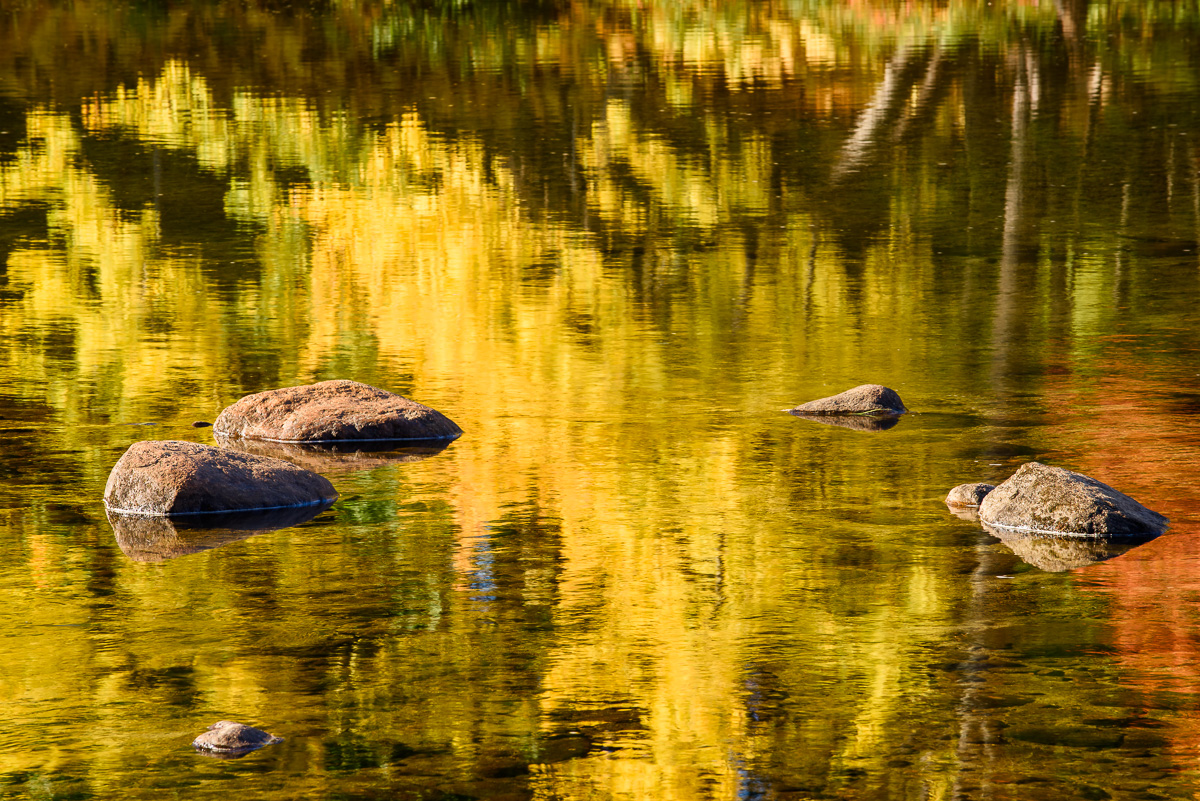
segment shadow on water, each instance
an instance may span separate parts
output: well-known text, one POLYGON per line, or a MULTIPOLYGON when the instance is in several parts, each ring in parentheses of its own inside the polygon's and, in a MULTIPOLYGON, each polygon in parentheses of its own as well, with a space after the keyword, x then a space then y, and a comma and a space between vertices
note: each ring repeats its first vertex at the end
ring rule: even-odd
POLYGON ((348 473, 368 470, 394 464, 422 461, 443 451, 449 446, 451 440, 396 440, 326 443, 286 443, 247 439, 216 434, 215 439, 220 447, 255 455, 283 459, 303 468, 320 473, 348 473))
POLYGON ((1063 572, 1115 558, 1156 538, 1130 539, 1113 540, 1104 538, 1060 536, 1003 529, 983 524, 984 529, 1025 562, 1046 572, 1063 572))
POLYGON ((901 421, 899 416, 836 415, 821 414, 817 415, 800 413, 793 410, 788 412, 794 416, 822 424, 869 432, 879 432, 892 429, 901 421))
POLYGON ((159 562, 223 546, 259 534, 295 526, 312 519, 330 506, 331 502, 319 504, 273 510, 198 515, 187 518, 152 517, 120 514, 109 511, 107 516, 119 546, 126 556, 137 562, 159 562))

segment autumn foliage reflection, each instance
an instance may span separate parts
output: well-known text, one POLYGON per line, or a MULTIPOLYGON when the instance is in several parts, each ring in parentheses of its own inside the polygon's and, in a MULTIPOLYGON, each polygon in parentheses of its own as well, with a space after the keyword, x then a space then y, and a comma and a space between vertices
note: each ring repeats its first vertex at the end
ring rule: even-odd
MULTIPOLYGON (((1002 798, 1045 754, 1000 748, 1001 715, 1050 720, 1085 697, 998 655, 1051 653, 1059 639, 1116 648, 1124 689, 1152 700, 1191 681, 1188 607, 1194 427, 1170 387, 1189 386, 1195 327, 1163 330, 1159 321, 1187 320, 1195 277, 1200 223, 1196 129, 1195 12, 1172 4, 996 3, 574 3, 467 5, 345 3, 286 14, 260 3, 83 3, 38 5, 0 19, 0 374, 5 417, 52 426, 64 465, 32 436, 5 440, 10 452, 41 470, 0 489, 32 619, 103 626, 41 639, 21 633, 16 652, 40 655, 1 680, 18 719, 36 719, 39 698, 82 698, 116 730, 125 680, 187 665, 189 697, 159 709, 247 708, 284 718, 300 708, 322 767, 302 790, 325 795, 396 769, 397 731, 428 753, 412 775, 456 775, 438 791, 481 796, 517 788, 541 797, 724 798, 780 791, 867 798, 966 795, 978 767, 1002 798), (255 559, 202 562, 211 574, 152 574, 123 563, 95 521, 68 543, 54 527, 66 503, 85 509, 135 422, 179 428, 249 391, 331 377, 357 377, 452 411, 468 435, 434 459, 350 474, 337 528, 249 539, 255 559), (971 527, 948 524, 936 502, 954 483, 998 478, 1034 451, 1120 487, 1175 520, 1177 533, 1079 574, 1075 584, 1007 590, 1018 561, 971 527), (867 380, 902 381, 920 415, 876 437, 806 425, 775 410, 867 380), (205 648, 147 635, 168 624, 190 633, 187 608, 255 609, 250 585, 289 599, 266 620, 243 611, 204 623, 205 648), (141 602, 115 621, 73 588, 141 602), (565 736, 597 744, 560 764, 542 755, 565 736), (1110 604, 1113 635, 1095 625, 1094 604, 1110 604), (60 658, 101 675, 40 669, 60 658), (88 69, 61 68, 64 41, 88 69), (1039 680, 1045 705, 1020 695, 1039 680)), ((2 765, 14 775, 42 757, 7 751, 2 765)), ((1067 761, 1061 786, 1096 767, 1067 761)), ((1170 736, 1179 753, 1196 741, 1182 726, 1170 736)))

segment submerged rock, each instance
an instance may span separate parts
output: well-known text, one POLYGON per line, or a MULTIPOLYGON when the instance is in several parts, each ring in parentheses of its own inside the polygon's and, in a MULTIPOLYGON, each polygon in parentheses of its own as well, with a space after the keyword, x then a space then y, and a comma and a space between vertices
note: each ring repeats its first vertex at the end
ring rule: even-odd
POLYGON ((875 384, 864 384, 833 396, 808 402, 797 406, 790 411, 797 415, 900 415, 907 411, 899 395, 893 390, 884 386, 875 384))
POLYGON ((980 519, 991 526, 1069 536, 1111 538, 1152 538, 1164 532, 1169 524, 1168 519, 1109 486, 1085 475, 1035 462, 1030 462, 1021 466, 1012 476, 986 495, 979 507, 980 519))
POLYGON ((172 518, 163 516, 132 515, 109 512, 108 517, 118 545, 127 557, 136 562, 160 562, 230 544, 256 535, 306 523, 331 505, 327 502, 305 506, 261 511, 206 514, 172 518))
POLYGON ((228 437, 216 434, 218 445, 242 452, 282 459, 307 469, 326 475, 351 473, 394 464, 421 461, 441 452, 449 446, 450 440, 424 440, 416 442, 390 440, 382 441, 346 441, 330 443, 296 443, 228 437))
POLYGON ((282 742, 282 738, 274 736, 262 730, 232 721, 220 721, 210 726, 193 741, 193 746, 201 750, 232 755, 246 753, 270 745, 282 742))
POLYGON ((146 441, 132 445, 112 469, 105 488, 104 503, 109 511, 125 514, 166 516, 282 508, 321 504, 335 500, 338 494, 327 479, 282 460, 236 452, 195 443, 178 441, 146 441))
POLYGON ((461 429, 442 413, 399 395, 361 383, 347 380, 332 380, 310 385, 272 390, 247 396, 223 410, 214 424, 214 432, 225 436, 284 442, 328 442, 378 440, 453 440, 462 435, 461 429))
POLYGON ((969 483, 956 486, 949 493, 945 499, 945 503, 951 507, 963 508, 978 507, 984 498, 996 487, 986 483, 969 483))

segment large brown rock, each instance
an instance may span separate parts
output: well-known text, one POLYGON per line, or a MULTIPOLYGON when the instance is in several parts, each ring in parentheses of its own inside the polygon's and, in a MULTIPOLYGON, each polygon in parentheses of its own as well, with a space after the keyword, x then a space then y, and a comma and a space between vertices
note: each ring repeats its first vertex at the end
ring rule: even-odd
POLYGON ((147 441, 132 445, 111 470, 103 499, 109 511, 139 515, 179 515, 281 508, 319 504, 335 500, 338 494, 327 479, 282 460, 236 452, 191 442, 173 441, 147 441))
POLYGON ((328 502, 312 505, 262 511, 219 513, 178 517, 136 515, 109 512, 107 516, 119 547, 129 559, 139 562, 160 562, 230 544, 255 535, 298 525, 308 521, 329 507, 328 502))
POLYGON ((310 385, 272 390, 247 396, 223 410, 214 424, 214 432, 225 436, 285 442, 329 442, 363 440, 453 440, 463 433, 454 422, 436 410, 390 392, 357 382, 345 380, 332 380, 310 385))
POLYGON ((1151 538, 1164 532, 1169 524, 1168 519, 1109 486, 1085 475, 1035 462, 1030 462, 1021 466, 1013 475, 990 492, 980 504, 979 515, 983 522, 996 527, 1071 536, 1114 538, 1151 538))
POLYGON ((797 415, 900 415, 907 411, 899 395, 893 390, 884 386, 875 384, 865 384, 829 397, 808 402, 797 406, 790 411, 797 415))
POLYGON ((210 726, 192 742, 195 748, 213 752, 232 754, 245 753, 266 746, 282 742, 282 738, 274 736, 262 730, 232 721, 219 721, 210 726))

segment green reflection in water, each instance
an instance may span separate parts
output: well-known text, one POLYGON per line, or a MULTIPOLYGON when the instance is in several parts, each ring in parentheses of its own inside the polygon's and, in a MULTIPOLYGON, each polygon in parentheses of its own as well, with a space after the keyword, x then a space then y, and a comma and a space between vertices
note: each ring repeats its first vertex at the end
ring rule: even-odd
POLYGON ((0 579, 9 602, 0 616, 0 793, 6 797, 219 796, 236 786, 248 797, 1141 798, 1191 795, 1197 743, 1193 548, 1198 270, 1197 9, 1181 4, 744 4, 338 5, 296 10, 200 3, 122 9, 87 3, 26 6, 0 20, 0 579), (212 439, 192 426, 249 391, 336 377, 372 382, 447 411, 468 433, 444 451, 414 460, 369 456, 325 466, 342 500, 310 522, 152 564, 125 555, 98 501, 109 469, 129 443, 146 438, 212 439), (1033 457, 1088 472, 1171 516, 1177 532, 1105 562, 1066 573, 1044 573, 939 504, 950 485, 1002 478, 1033 457), (867 381, 893 385, 916 413, 876 432, 819 425, 777 411, 867 381), (239 761, 203 760, 187 743, 221 717, 264 726, 286 740, 239 761))

